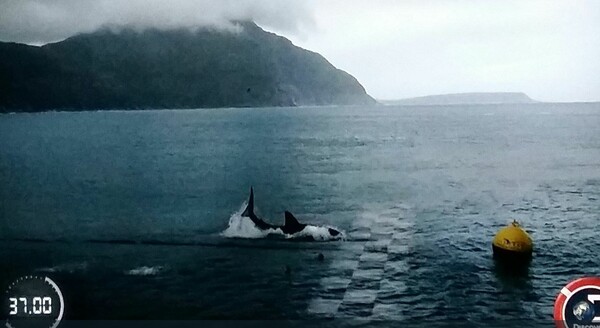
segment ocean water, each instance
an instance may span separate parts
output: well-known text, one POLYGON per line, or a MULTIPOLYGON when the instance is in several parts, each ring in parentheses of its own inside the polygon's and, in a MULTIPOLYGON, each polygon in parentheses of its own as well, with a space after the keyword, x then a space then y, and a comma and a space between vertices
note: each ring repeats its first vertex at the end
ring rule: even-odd
POLYGON ((552 324, 552 309, 555 296, 571 279, 600 274, 600 104, 539 104, 528 105, 278 108, 212 109, 148 111, 60 112, 0 115, 0 289, 22 275, 34 274, 51 276, 66 294, 66 319, 282 319, 361 318, 369 322, 465 322, 475 324, 521 320, 552 324), (345 241, 315 241, 260 236, 237 217, 247 199, 250 186, 254 187, 258 214, 271 223, 282 224, 284 210, 290 210, 301 222, 339 228, 345 232, 345 241), (527 271, 509 275, 492 261, 491 242, 495 232, 513 219, 520 221, 535 241, 534 258, 527 271))

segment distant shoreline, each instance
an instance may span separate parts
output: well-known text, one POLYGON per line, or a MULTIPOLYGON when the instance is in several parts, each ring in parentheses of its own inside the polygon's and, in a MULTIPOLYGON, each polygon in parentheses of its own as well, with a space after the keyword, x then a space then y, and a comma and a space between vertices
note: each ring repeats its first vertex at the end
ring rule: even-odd
POLYGON ((286 106, 261 106, 217 107, 186 107, 162 108, 158 107, 154 108, 114 108, 82 109, 78 108, 68 109, 58 109, 54 108, 46 110, 32 109, 34 110, 12 111, 4 110, 0 107, 0 115, 27 113, 42 113, 57 112, 61 113, 84 112, 129 112, 140 111, 138 112, 147 111, 183 111, 206 110, 253 109, 292 109, 319 108, 346 107, 350 108, 361 107, 375 107, 386 106, 380 103, 376 103, 371 105, 344 104, 338 105, 308 105, 286 106))
POLYGON ((471 103, 449 104, 409 104, 391 103, 384 100, 378 99, 378 100, 383 106, 390 107, 395 107, 393 106, 402 107, 443 107, 454 106, 452 107, 461 106, 486 106, 509 105, 536 105, 559 104, 595 104, 600 103, 600 101, 585 101, 563 102, 557 102, 537 101, 525 103, 471 103))
POLYGON ((569 105, 600 104, 600 101, 554 102, 549 102, 539 101, 528 103, 489 103, 479 104, 475 103, 469 104, 396 104, 385 103, 383 100, 378 100, 379 104, 369 105, 314 105, 292 106, 272 106, 250 107, 208 107, 186 108, 122 108, 100 109, 54 109, 42 110, 20 111, 0 111, 0 116, 5 115, 21 114, 56 113, 73 113, 96 112, 142 112, 146 111, 150 112, 163 111, 185 111, 208 110, 227 110, 262 109, 285 110, 295 109, 300 110, 310 108, 324 108, 345 107, 349 108, 366 107, 451 107, 499 106, 520 105, 532 106, 543 105, 569 105))

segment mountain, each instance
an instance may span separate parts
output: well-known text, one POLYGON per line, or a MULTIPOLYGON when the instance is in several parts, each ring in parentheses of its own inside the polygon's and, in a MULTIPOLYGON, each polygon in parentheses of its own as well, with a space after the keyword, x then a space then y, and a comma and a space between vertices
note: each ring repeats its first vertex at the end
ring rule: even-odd
POLYGON ((225 107, 372 104, 376 102, 353 76, 336 68, 320 55, 295 46, 287 39, 265 31, 252 22, 239 22, 237 30, 231 31, 203 28, 193 31, 185 29, 163 31, 154 29, 139 31, 124 29, 118 31, 107 29, 75 36, 62 41, 39 47, 13 43, 0 43, 0 111, 36 111, 54 109, 85 110, 90 109, 172 108, 225 107))
POLYGON ((494 104, 517 103, 531 103, 536 102, 524 93, 514 92, 492 92, 490 93, 459 93, 455 94, 433 95, 428 96, 387 101, 381 101, 386 104, 401 105, 446 105, 469 104, 494 104))

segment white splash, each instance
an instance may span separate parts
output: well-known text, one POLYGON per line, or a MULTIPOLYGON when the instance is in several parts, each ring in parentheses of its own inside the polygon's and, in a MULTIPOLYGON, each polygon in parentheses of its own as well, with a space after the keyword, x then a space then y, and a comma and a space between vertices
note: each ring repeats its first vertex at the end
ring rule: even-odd
POLYGON ((316 241, 322 241, 345 240, 345 234, 335 227, 321 226, 308 225, 302 230, 294 234, 288 235, 284 235, 289 239, 300 239, 311 238, 316 241), (341 232, 338 235, 334 236, 330 234, 329 230, 330 228, 341 232))
POLYGON ((272 229, 262 230, 256 227, 254 223, 250 219, 246 217, 241 216, 248 203, 243 203, 239 210, 234 213, 230 216, 228 226, 221 234, 223 236, 229 238, 240 238, 255 239, 264 238, 270 234, 281 234, 281 231, 278 229, 272 229))
POLYGON ((317 241, 324 241, 341 240, 345 239, 345 234, 341 230, 334 227, 308 225, 300 232, 293 234, 285 234, 280 228, 263 230, 256 227, 254 223, 249 218, 241 216, 247 204, 243 203, 239 210, 234 213, 230 216, 228 226, 221 234, 223 236, 229 238, 235 238, 256 239, 265 238, 270 235, 282 236, 288 239, 311 239, 317 241), (332 236, 329 232, 330 228, 340 232, 337 236, 332 236))
POLYGON ((163 266, 153 266, 155 267, 141 266, 143 267, 139 267, 126 271, 125 272, 126 275, 139 276, 148 276, 152 275, 152 276, 157 274, 163 270, 163 266))
POLYGON ((58 265, 51 267, 47 267, 39 268, 35 270, 36 272, 51 273, 69 273, 82 272, 88 269, 88 262, 82 262, 80 263, 66 263, 58 265))

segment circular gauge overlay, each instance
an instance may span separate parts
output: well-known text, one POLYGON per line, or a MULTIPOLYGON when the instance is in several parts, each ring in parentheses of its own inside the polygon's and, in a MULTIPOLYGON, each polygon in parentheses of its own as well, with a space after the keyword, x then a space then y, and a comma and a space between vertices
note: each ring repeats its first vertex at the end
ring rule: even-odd
POLYGON ((64 300, 61 292, 57 284, 48 277, 30 276, 26 276, 20 278, 11 284, 3 295, 2 304, 2 318, 5 318, 5 328, 56 328, 63 316, 64 310, 64 300))
POLYGON ((568 284, 561 290, 556 299, 554 306, 554 319, 558 328, 600 328, 600 277, 587 277, 575 280, 568 284))

